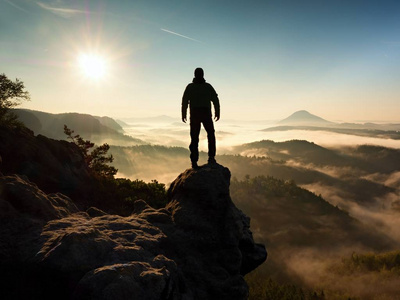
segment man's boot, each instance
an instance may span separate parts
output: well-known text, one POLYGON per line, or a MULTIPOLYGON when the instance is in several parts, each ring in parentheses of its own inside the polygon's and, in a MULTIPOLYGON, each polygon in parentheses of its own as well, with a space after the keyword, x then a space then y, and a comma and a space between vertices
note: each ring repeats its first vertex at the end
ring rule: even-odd
POLYGON ((216 161, 214 157, 209 157, 208 160, 208 164, 216 164, 216 161))

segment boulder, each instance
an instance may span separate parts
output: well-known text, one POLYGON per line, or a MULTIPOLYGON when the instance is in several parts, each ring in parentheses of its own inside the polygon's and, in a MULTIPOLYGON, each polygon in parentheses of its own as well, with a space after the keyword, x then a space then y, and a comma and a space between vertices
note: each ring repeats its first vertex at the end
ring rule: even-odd
POLYGON ((30 182, 26 176, 13 175, 11 176, 4 176, 0 177, 0 202, 7 202, 9 206, 14 208, 21 214, 27 215, 34 219, 40 220, 46 222, 54 219, 58 219, 69 215, 74 212, 78 212, 78 209, 74 203, 66 196, 60 193, 46 194, 39 189, 36 184, 30 182))
POLYGON ((40 247, 39 240, 40 234, 44 225, 49 221, 56 219, 60 219, 78 211, 78 209, 72 201, 66 196, 60 193, 52 194, 46 194, 39 189, 36 185, 23 176, 14 175, 12 176, 0 176, 0 260, 2 264, 19 262, 28 260, 32 258, 40 247))

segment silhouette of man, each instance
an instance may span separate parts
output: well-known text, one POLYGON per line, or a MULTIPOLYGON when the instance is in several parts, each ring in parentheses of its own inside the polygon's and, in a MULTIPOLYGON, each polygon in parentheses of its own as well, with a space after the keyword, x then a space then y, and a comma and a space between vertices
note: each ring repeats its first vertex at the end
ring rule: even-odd
POLYGON ((212 117, 211 106, 211 102, 213 103, 215 111, 215 121, 218 121, 220 117, 220 106, 217 93, 211 85, 205 81, 203 68, 196 68, 194 72, 194 78, 192 83, 188 84, 184 92, 182 100, 182 121, 186 124, 187 116, 187 108, 190 107, 190 130, 191 142, 189 147, 190 151, 190 157, 192 165, 192 168, 198 168, 197 162, 199 157, 198 147, 201 125, 202 123, 207 133, 208 143, 208 163, 216 163, 215 157, 216 151, 216 145, 215 132, 212 117))

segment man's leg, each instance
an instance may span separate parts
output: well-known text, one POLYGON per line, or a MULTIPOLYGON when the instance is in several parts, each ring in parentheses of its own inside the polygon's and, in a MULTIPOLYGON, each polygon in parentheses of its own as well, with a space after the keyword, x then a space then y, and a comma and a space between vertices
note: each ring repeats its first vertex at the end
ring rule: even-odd
POLYGON ((201 127, 201 123, 200 120, 196 114, 192 114, 190 118, 190 129, 191 143, 189 147, 191 154, 190 152, 190 157, 192 164, 193 168, 194 167, 198 164, 197 163, 199 156, 198 146, 199 140, 199 135, 201 127))
POLYGON ((203 125, 207 133, 208 143, 208 150, 209 162, 215 162, 216 148, 216 143, 215 132, 213 123, 211 113, 203 120, 203 125))

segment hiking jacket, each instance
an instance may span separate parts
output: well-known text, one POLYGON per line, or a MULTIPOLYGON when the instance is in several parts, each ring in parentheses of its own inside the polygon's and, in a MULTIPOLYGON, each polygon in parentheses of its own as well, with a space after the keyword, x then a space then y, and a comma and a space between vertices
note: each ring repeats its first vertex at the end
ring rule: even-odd
POLYGON ((182 99, 182 117, 186 119, 188 105, 191 111, 194 108, 209 108, 211 111, 211 102, 213 103, 215 111, 215 116, 218 117, 220 116, 220 106, 218 96, 216 92, 210 83, 206 83, 204 79, 200 79, 194 78, 192 83, 188 84, 184 92, 182 99))

